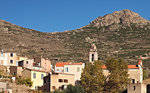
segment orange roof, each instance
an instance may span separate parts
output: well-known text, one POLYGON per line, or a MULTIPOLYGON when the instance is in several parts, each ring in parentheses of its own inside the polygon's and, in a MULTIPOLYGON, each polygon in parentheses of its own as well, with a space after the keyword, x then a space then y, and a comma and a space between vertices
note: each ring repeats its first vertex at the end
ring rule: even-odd
MULTIPOLYGON (((140 68, 135 65, 128 65, 128 69, 137 69, 140 68)), ((102 69, 107 69, 106 65, 104 65, 103 64, 102 69)))
POLYGON ((71 64, 71 62, 57 62, 55 66, 58 67, 63 67, 64 65, 71 64))
POLYGON ((140 68, 136 65, 128 65, 128 68, 131 69, 137 69, 140 68))
POLYGON ((58 67, 63 67, 65 65, 82 65, 84 63, 81 62, 77 63, 65 62, 57 62, 55 66, 58 67))

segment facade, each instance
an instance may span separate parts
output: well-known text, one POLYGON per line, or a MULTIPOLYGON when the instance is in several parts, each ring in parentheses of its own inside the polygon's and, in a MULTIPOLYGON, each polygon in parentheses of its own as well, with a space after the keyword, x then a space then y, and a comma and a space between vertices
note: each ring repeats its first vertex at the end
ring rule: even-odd
POLYGON ((57 62, 55 66, 55 72, 58 73, 64 73, 64 65, 71 64, 71 62, 57 62))
POLYGON ((41 70, 45 70, 43 71, 50 73, 51 71, 51 61, 47 59, 45 59, 41 57, 42 58, 34 58, 34 61, 33 66, 35 67, 39 67, 43 69, 41 70))
POLYGON ((0 93, 12 93, 12 89, 9 88, 7 83, 5 82, 0 82, 0 93))
POLYGON ((10 68, 10 74, 14 77, 21 77, 22 75, 23 68, 22 67, 14 66, 10 66, 9 70, 10 68))
POLYGON ((98 56, 97 49, 95 44, 92 44, 91 47, 89 54, 89 62, 93 62, 98 60, 98 56))
POLYGON ((33 64, 34 60, 32 59, 24 59, 26 60, 22 60, 18 62, 18 66, 28 68, 32 69, 33 68, 33 64))
POLYGON ((79 62, 81 63, 73 63, 65 65, 64 66, 64 73, 70 74, 74 74, 75 76, 75 81, 80 81, 81 75, 82 72, 85 66, 85 63, 79 62))
POLYGON ((41 58, 41 68, 46 72, 50 73, 51 71, 51 61, 50 61, 47 59, 41 58))
POLYGON ((44 81, 43 83, 43 77, 44 77, 48 74, 44 71, 32 69, 29 69, 27 68, 23 70, 22 73, 22 78, 30 78, 31 80, 32 82, 33 80, 33 84, 31 88, 32 89, 39 89, 37 88, 43 86, 44 81))
POLYGON ((86 64, 81 62, 77 63, 65 62, 57 62, 55 66, 55 72, 60 73, 73 74, 75 75, 75 81, 80 80, 82 71, 84 69, 85 65, 86 64))
POLYGON ((48 92, 53 91, 57 89, 62 90, 64 90, 67 86, 68 85, 70 84, 75 85, 75 82, 74 84, 75 80, 74 75, 72 74, 58 73, 54 73, 50 74, 48 76, 44 77, 44 90, 48 92))
POLYGON ((19 57, 15 54, 17 53, 3 53, 3 51, 1 51, 0 60, 0 65, 9 66, 17 66, 17 62, 19 59, 19 57))

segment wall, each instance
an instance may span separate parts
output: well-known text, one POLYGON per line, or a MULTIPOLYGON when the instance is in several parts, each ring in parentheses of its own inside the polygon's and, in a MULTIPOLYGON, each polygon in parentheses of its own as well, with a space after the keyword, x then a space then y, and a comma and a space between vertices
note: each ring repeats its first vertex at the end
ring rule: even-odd
POLYGON ((7 83, 5 82, 0 82, 0 92, 5 91, 7 88, 7 83))
POLYGON ((50 61, 47 59, 45 59, 41 58, 41 67, 44 71, 49 72, 51 72, 51 61, 50 61))
POLYGON ((137 81, 140 82, 140 70, 138 69, 130 69, 128 70, 129 78, 134 79, 135 79, 135 83, 137 83, 137 81))
POLYGON ((51 87, 55 86, 56 89, 60 89, 58 88, 64 85, 69 85, 70 84, 75 85, 75 79, 73 74, 66 74, 60 73, 62 74, 51 74, 50 77, 50 82, 51 82, 50 86, 50 90, 53 91, 55 90, 51 87), (61 82, 57 81, 60 79, 64 79, 62 80, 67 79, 68 81, 68 83, 61 82))
POLYGON ((127 87, 127 88, 128 91, 126 92, 131 93, 147 93, 146 90, 146 85, 141 83, 137 83, 135 84, 129 84, 127 87))
POLYGON ((60 73, 60 72, 63 73, 64 71, 64 67, 56 67, 55 65, 55 72, 60 73))
POLYGON ((41 74, 44 74, 42 75, 46 76, 46 72, 41 72, 35 71, 31 71, 31 81, 33 81, 33 87, 32 85, 31 89, 37 89, 34 87, 41 86, 43 85, 43 78, 41 78, 41 74), (33 73, 36 73, 36 78, 33 78, 33 73))
POLYGON ((84 62, 82 65, 64 65, 64 73, 73 74, 75 75, 75 81, 78 80, 80 80, 82 71, 83 71, 85 64, 84 66, 84 62), (68 73, 66 70, 67 66, 68 68, 68 73), (77 69, 79 68, 80 68, 78 72, 77 69))

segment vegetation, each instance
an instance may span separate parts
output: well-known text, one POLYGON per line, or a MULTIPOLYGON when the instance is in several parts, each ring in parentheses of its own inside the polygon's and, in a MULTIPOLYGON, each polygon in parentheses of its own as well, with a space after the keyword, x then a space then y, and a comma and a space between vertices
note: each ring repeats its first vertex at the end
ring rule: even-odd
POLYGON ((109 72, 109 76, 108 74, 107 80, 105 86, 105 91, 109 92, 110 93, 117 93, 121 92, 126 88, 127 84, 131 83, 130 82, 130 79, 127 77, 129 76, 128 72, 128 68, 127 64, 124 60, 120 59, 117 59, 111 58, 106 61, 106 66, 109 72))
POLYGON ((128 72, 128 68, 126 62, 121 59, 117 59, 111 58, 106 61, 106 66, 109 72, 108 76, 104 76, 102 68, 102 62, 100 61, 95 61, 92 65, 92 63, 89 64, 85 67, 81 76, 81 83, 84 89, 87 93, 117 93, 121 92, 125 90, 126 86, 129 82, 128 75, 129 77, 128 72))
POLYGON ((143 70, 143 80, 147 79, 148 77, 148 71, 144 69, 143 70))
POLYGON ((85 65, 85 69, 84 69, 82 74, 81 77, 81 83, 83 87, 87 93, 100 93, 102 92, 104 88, 103 85, 104 87, 105 76, 103 74, 102 66, 102 62, 100 61, 96 61, 92 64, 93 63, 89 63, 86 67, 85 65))
POLYGON ((16 79, 16 83, 19 84, 23 85, 24 84, 27 86, 31 87, 33 83, 31 80, 32 79, 26 78, 28 79, 24 79, 19 77, 19 78, 16 79))
POLYGON ((85 93, 83 88, 80 86, 78 86, 68 85, 66 89, 62 91, 56 90, 55 89, 54 93, 85 93))

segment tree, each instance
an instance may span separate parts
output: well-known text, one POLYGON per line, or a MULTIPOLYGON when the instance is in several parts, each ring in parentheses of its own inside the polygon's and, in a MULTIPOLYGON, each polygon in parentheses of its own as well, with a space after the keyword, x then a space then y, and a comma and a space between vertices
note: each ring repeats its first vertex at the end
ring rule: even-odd
POLYGON ((71 85, 68 85, 66 89, 62 91, 58 90, 56 90, 52 93, 85 93, 83 88, 80 86, 74 86, 70 84, 71 85))
POLYGON ((65 88, 64 93, 85 93, 83 88, 80 86, 78 86, 68 85, 66 89, 65 88))
POLYGON ((102 66, 102 62, 100 61, 96 61, 92 64, 93 63, 88 63, 90 64, 86 65, 81 75, 81 83, 83 87, 87 93, 102 93, 105 80, 105 76, 103 74, 102 66))
POLYGON ((128 67, 127 63, 123 60, 121 59, 117 59, 111 58, 106 61, 106 66, 109 72, 109 75, 107 76, 107 80, 105 84, 105 88, 104 90, 109 93, 117 93, 122 92, 130 81, 128 77, 129 76, 128 71, 128 67))

